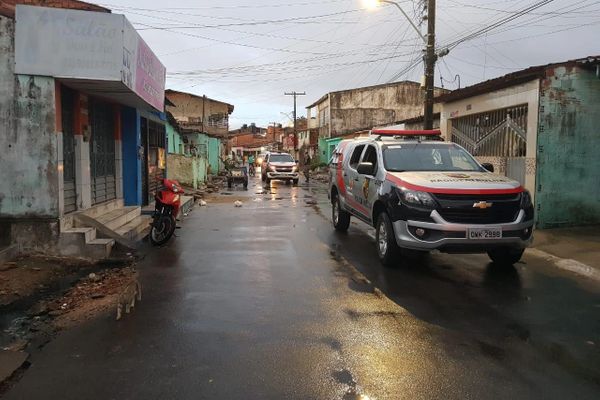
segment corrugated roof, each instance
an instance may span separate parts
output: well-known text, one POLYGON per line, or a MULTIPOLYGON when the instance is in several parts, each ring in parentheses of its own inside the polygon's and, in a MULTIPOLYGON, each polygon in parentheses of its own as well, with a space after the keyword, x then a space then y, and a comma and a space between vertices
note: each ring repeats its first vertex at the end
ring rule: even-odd
POLYGON ((453 91, 435 98, 435 103, 441 103, 454 101, 475 96, 481 94, 502 89, 538 79, 542 78, 548 68, 572 65, 582 65, 584 66, 600 64, 600 56, 588 56, 588 57, 561 62, 537 66, 533 66, 523 70, 518 71, 496 78, 485 81, 477 84, 453 91))

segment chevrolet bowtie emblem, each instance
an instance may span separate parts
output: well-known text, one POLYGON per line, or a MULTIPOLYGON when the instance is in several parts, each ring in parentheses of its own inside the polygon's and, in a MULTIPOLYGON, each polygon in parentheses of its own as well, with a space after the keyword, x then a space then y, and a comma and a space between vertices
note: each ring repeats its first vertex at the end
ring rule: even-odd
POLYGON ((489 203, 485 201, 481 201, 473 204, 473 208, 485 209, 490 208, 493 206, 493 203, 489 203))

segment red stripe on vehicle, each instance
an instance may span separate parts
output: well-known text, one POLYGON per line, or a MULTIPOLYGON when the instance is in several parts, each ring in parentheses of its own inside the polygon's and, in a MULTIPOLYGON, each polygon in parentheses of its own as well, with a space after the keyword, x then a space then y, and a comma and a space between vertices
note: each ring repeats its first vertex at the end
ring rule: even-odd
POLYGON ((368 209, 358 202, 349 196, 346 198, 346 202, 352 207, 356 209, 361 212, 364 216, 368 217, 370 213, 368 209))
POLYGON ((448 194, 509 194, 520 193, 524 191, 523 187, 521 186, 511 189, 462 189, 440 188, 434 188, 411 184, 389 173, 385 176, 387 180, 394 184, 407 189, 427 192, 431 193, 448 194))
POLYGON ((338 189, 341 195, 344 196, 346 195, 346 188, 345 183, 343 177, 343 151, 347 144, 348 143, 341 143, 339 144, 340 148, 340 154, 338 158, 338 162, 337 179, 338 189))

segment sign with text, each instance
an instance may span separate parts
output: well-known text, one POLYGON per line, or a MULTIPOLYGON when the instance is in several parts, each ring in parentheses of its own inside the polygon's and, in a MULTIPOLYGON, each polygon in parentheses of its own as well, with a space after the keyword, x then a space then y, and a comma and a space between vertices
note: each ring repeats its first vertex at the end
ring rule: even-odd
POLYGON ((164 111, 164 91, 166 71, 164 66, 123 15, 97 12, 17 5, 16 12, 15 57, 15 70, 17 74, 35 75, 84 80, 121 82, 140 98, 159 111, 164 111))

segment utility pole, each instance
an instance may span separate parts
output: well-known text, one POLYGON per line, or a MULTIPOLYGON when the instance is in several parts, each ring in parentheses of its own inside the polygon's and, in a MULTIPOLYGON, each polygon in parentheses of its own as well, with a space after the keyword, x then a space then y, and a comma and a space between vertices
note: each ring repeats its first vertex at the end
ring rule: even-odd
POLYGON ((303 96, 307 94, 304 92, 298 92, 294 91, 292 92, 285 92, 284 95, 289 96, 293 96, 294 100, 293 118, 294 130, 294 149, 296 152, 297 148, 297 141, 298 143, 297 136, 297 96, 303 96))
POLYGON ((277 148, 279 149, 281 145, 281 144, 278 137, 277 127, 278 123, 276 122, 270 122, 269 125, 272 125, 273 129, 272 131, 273 133, 273 139, 277 144, 277 148))
POLYGON ((435 51, 435 29, 436 7, 436 0, 428 0, 428 4, 427 9, 428 13, 427 18, 428 23, 427 42, 425 53, 425 89, 424 120, 424 129, 429 130, 433 129, 434 90, 434 69, 437 58, 435 51))

